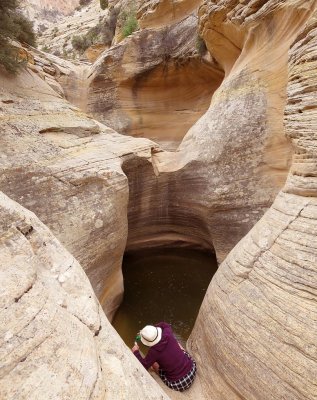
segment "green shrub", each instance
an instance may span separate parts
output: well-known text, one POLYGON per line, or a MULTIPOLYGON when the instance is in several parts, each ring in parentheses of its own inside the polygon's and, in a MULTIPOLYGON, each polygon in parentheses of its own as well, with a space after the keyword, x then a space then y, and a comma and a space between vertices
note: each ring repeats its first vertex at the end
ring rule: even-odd
POLYGON ((16 24, 17 28, 16 35, 16 39, 20 42, 24 42, 32 46, 36 46, 36 37, 33 28, 33 23, 21 14, 17 13, 14 17, 14 23, 16 24))
POLYGON ((35 36, 32 23, 23 16, 18 10, 19 0, 0 0, 0 64, 4 66, 9 72, 16 73, 20 66, 25 64, 25 61, 21 62, 18 56, 18 52, 10 43, 11 40, 15 40, 27 43, 35 47, 35 36))
POLYGON ((82 53, 93 44, 97 42, 100 33, 102 28, 102 24, 100 23, 93 27, 84 35, 77 35, 73 36, 72 40, 72 44, 73 48, 81 53, 82 53))
POLYGON ((108 6, 108 0, 100 0, 100 6, 102 10, 105 10, 108 6))
POLYGON ((88 44, 84 36, 83 36, 76 35, 72 37, 72 41, 71 42, 74 49, 80 52, 84 52, 89 46, 89 42, 88 44))
POLYGON ((52 50, 51 49, 49 46, 45 45, 46 46, 43 46, 41 50, 48 53, 52 50))
POLYGON ((0 64, 4 66, 7 71, 11 73, 16 73, 21 65, 21 64, 18 60, 17 55, 17 51, 13 48, 9 46, 5 47, 4 48, 1 44, 0 49, 0 64))
POLYGON ((122 33, 123 37, 126 37, 130 35, 135 31, 138 29, 138 22, 137 20, 135 11, 131 10, 128 12, 124 12, 121 17, 122 19, 122 33))

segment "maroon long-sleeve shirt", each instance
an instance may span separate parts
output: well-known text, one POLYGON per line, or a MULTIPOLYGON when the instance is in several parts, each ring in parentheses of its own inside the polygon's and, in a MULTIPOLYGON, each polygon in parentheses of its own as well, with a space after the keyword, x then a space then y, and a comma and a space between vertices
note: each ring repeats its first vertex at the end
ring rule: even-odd
POLYGON ((193 365, 192 361, 182 350, 173 334, 171 326, 163 321, 154 326, 162 328, 162 337, 159 343, 149 348, 148 353, 144 359, 138 350, 133 353, 147 370, 154 362, 158 363, 165 373, 167 379, 171 381, 175 381, 186 375, 191 369, 193 365))

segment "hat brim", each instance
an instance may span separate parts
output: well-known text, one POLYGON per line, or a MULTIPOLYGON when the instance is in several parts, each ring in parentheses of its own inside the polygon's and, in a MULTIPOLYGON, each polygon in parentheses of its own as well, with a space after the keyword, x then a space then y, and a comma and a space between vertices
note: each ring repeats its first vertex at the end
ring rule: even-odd
POLYGON ((152 347, 160 341, 162 337, 162 329, 159 327, 155 327, 157 330, 157 336, 154 340, 150 342, 145 339, 141 333, 141 342, 146 346, 152 347))

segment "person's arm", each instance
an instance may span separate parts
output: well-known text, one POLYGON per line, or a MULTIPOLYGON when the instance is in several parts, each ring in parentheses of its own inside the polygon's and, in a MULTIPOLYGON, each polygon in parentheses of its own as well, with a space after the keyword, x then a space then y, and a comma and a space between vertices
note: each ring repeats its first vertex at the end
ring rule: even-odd
POLYGON ((141 355, 139 351, 139 348, 136 344, 132 349, 133 353, 138 359, 145 368, 148 369, 152 366, 157 359, 157 356, 156 351, 150 348, 146 357, 144 359, 141 355))

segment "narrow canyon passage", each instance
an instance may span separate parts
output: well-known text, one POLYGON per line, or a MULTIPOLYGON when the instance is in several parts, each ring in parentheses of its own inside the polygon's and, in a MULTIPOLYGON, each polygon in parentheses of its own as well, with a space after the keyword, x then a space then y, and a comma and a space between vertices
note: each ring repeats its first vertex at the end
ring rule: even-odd
POLYGON ((204 296, 212 277, 218 268, 215 254, 187 248, 174 248, 146 249, 126 253, 123 260, 124 292, 124 299, 113 320, 113 325, 128 346, 132 346, 137 332, 148 324, 154 324, 161 321, 165 321, 171 324, 178 340, 184 345, 191 332, 204 296))

